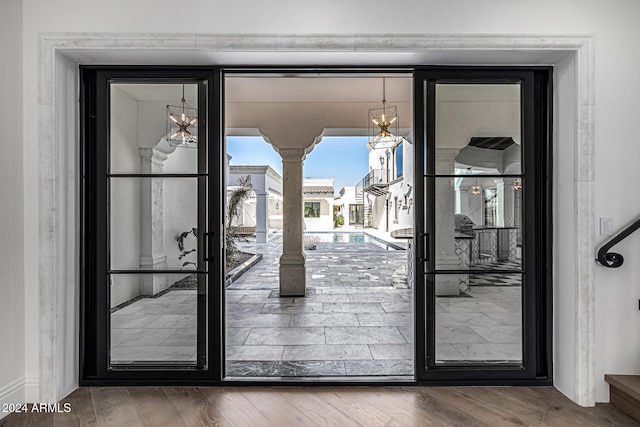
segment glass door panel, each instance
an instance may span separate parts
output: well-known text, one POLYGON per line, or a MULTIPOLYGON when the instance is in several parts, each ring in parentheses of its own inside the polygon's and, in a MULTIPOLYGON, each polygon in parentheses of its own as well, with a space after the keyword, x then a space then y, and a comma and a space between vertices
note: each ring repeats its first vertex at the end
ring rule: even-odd
POLYGON ((198 122, 203 111, 198 112, 198 106, 204 106, 198 94, 206 85, 196 82, 165 82, 143 83, 113 80, 109 87, 109 164, 107 176, 108 206, 108 234, 109 364, 112 369, 145 365, 175 365, 201 368, 205 366, 207 265, 206 260, 206 171, 200 159, 205 155, 206 140, 198 134, 198 122))
POLYGON ((545 198, 548 175, 546 160, 548 145, 546 91, 544 73, 530 70, 479 69, 451 70, 427 70, 417 73, 415 94, 421 110, 416 113, 416 139, 424 142, 416 154, 424 179, 415 183, 424 212, 416 215, 416 251, 417 297, 424 302, 417 325, 418 349, 424 351, 424 369, 417 374, 422 379, 475 378, 533 378, 536 371, 540 372, 547 343, 544 339, 547 311, 543 297, 548 287, 544 254, 547 246, 545 198), (535 242, 526 236, 536 236, 535 242))
POLYGON ((435 201, 434 209, 435 237, 436 363, 522 363, 522 274, 521 249, 517 242, 518 229, 515 225, 515 193, 522 190, 521 110, 521 83, 477 84, 435 83, 435 173, 433 177, 435 201))

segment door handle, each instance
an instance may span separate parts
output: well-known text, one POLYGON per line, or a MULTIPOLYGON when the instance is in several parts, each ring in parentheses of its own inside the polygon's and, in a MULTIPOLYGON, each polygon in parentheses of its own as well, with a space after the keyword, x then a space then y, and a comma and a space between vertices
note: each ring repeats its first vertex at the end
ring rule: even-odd
POLYGON ((203 261, 208 262, 206 261, 210 261, 209 256, 209 234, 208 232, 204 232, 202 237, 203 239, 202 245, 203 253, 203 261))
POLYGON ((419 238, 416 244, 417 257, 420 262, 429 262, 429 233, 419 232, 418 235, 419 238))
POLYGON ((429 244, 429 233, 423 233, 423 246, 424 260, 425 262, 429 262, 429 255, 430 251, 429 244))

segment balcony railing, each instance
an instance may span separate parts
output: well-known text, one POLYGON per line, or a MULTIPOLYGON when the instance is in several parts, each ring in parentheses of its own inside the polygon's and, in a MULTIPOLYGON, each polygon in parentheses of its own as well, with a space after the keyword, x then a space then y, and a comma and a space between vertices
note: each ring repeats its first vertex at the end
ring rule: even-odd
POLYGON ((385 186, 389 184, 389 169, 376 169, 371 171, 364 177, 363 182, 363 186, 365 189, 372 186, 385 186))

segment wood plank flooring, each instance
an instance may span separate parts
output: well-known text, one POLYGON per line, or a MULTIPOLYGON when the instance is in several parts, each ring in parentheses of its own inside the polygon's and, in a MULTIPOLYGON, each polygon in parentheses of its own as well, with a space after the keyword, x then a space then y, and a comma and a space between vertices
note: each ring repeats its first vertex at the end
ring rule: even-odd
POLYGON ((611 426, 640 426, 640 424, 608 404, 599 404, 594 408, 583 408, 573 403, 553 387, 449 387, 435 388, 413 387, 290 388, 244 387, 95 387, 78 389, 61 401, 61 409, 65 403, 71 404, 71 412, 65 413, 32 412, 11 414, 0 421, 0 427, 21 426, 164 426, 238 426, 242 427, 291 426, 363 426, 367 427, 418 426, 454 426, 477 427, 526 426, 575 426, 588 427, 611 426))

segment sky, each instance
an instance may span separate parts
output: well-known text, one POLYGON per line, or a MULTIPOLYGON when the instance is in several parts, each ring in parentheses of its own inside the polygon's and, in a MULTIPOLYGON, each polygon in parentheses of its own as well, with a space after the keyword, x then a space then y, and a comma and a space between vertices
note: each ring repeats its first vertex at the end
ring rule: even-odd
MULTIPOLYGON (((335 178, 334 189, 337 196, 343 186, 355 186, 368 172, 368 154, 366 137, 323 137, 321 141, 306 158, 304 162, 303 177, 308 178, 335 178)), ((282 176, 282 160, 274 148, 260 137, 227 137, 227 152, 232 156, 231 165, 269 165, 282 176)))

